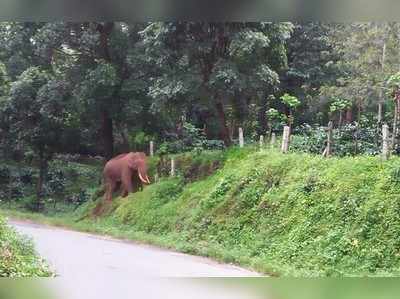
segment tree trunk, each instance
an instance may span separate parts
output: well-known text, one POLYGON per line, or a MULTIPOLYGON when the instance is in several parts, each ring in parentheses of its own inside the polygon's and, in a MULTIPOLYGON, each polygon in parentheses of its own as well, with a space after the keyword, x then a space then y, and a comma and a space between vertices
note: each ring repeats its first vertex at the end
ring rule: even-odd
POLYGON ((398 133, 398 127, 400 104, 400 96, 398 95, 397 94, 394 102, 395 104, 394 117, 393 124, 393 128, 391 144, 392 150, 396 150, 398 139, 397 141, 398 133))
POLYGON ((130 147, 129 140, 127 135, 126 126, 122 125, 119 128, 123 144, 123 150, 124 152, 128 152, 130 151, 130 147))
POLYGON ((258 120, 259 126, 258 133, 259 135, 263 135, 267 132, 268 128, 267 115, 266 117, 267 109, 267 103, 262 103, 260 108, 258 112, 258 120))
MULTIPOLYGON (((106 160, 110 160, 113 156, 114 152, 113 124, 113 121, 109 114, 108 108, 104 108, 102 112, 102 135, 104 150, 104 155, 106 160)), ((114 28, 114 22, 106 22, 103 24, 98 24, 97 30, 100 34, 100 45, 103 58, 108 62, 111 62, 111 56, 109 48, 109 38, 114 28)))
POLYGON ((339 119, 338 126, 339 130, 341 129, 343 120, 343 112, 341 109, 339 112, 339 119))
MULTIPOLYGON (((383 108, 384 98, 383 89, 381 88, 379 93, 378 112, 378 124, 381 124, 383 120, 383 112, 384 114, 383 108)), ((386 54, 386 42, 385 38, 387 37, 384 37, 382 48, 382 53, 381 68, 382 74, 383 74, 385 66, 386 54)))
POLYGON ((41 211, 43 208, 43 204, 42 200, 43 196, 43 187, 46 179, 48 167, 48 163, 47 159, 44 155, 43 151, 39 151, 39 178, 37 183, 36 196, 36 202, 34 207, 33 207, 35 211, 41 211))
POLYGON ((109 115, 108 111, 105 108, 102 112, 102 135, 104 150, 104 154, 106 161, 111 160, 114 154, 114 147, 113 126, 113 122, 109 115))
POLYGON ((353 123, 353 114, 351 106, 350 109, 349 107, 346 111, 346 114, 345 119, 347 124, 351 123, 352 121, 353 123))
POLYGON ((229 130, 226 123, 226 118, 223 103, 220 101, 218 101, 216 105, 217 113, 218 113, 218 117, 220 124, 220 137, 224 142, 225 146, 230 146, 231 144, 231 140, 229 134, 229 130))

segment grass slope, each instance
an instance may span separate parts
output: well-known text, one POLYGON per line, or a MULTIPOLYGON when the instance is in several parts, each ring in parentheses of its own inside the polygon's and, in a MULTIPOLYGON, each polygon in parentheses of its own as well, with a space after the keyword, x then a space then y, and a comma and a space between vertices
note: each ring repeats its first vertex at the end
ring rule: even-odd
POLYGON ((376 157, 357 157, 325 159, 305 154, 295 154, 283 155, 273 151, 258 152, 237 150, 229 152, 225 166, 215 174, 203 180, 184 185, 180 178, 164 180, 147 188, 141 193, 134 194, 127 200, 117 201, 102 221, 124 225, 134 231, 158 236, 178 245, 179 250, 218 257, 223 260, 248 265, 262 271, 276 273, 280 275, 311 276, 372 275, 398 275, 400 271, 400 213, 400 160, 396 158, 384 163, 376 157))
POLYGON ((196 181, 188 182, 181 178, 164 179, 125 199, 116 199, 111 206, 104 205, 101 201, 89 203, 79 209, 74 219, 86 218, 78 222, 73 222, 71 217, 57 218, 55 222, 83 230, 99 232, 125 238, 141 240, 176 249, 180 251, 208 256, 227 262, 231 262, 247 266, 262 272, 284 276, 396 276, 400 274, 400 159, 394 158, 384 163, 377 157, 355 157, 323 159, 313 155, 294 153, 283 155, 275 151, 256 151, 252 149, 232 149, 225 154, 223 166, 213 174, 196 181), (103 216, 93 219, 93 209, 98 210, 100 204, 103 216))

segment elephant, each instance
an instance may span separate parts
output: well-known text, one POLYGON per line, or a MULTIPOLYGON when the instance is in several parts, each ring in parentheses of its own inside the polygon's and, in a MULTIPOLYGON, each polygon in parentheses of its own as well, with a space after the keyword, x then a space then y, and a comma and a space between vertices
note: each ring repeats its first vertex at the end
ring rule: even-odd
POLYGON ((103 178, 105 186, 105 201, 112 201, 112 195, 120 183, 121 186, 121 196, 125 197, 136 190, 138 186, 144 186, 141 184, 151 184, 147 174, 148 168, 146 154, 141 152, 129 152, 117 156, 107 162, 103 171, 103 178))

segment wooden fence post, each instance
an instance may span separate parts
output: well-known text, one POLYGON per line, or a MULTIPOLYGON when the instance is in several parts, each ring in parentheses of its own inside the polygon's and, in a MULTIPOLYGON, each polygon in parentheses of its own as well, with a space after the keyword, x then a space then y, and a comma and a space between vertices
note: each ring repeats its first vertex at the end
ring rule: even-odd
POLYGON ((327 145, 323 153, 323 157, 330 157, 332 154, 332 149, 333 131, 333 123, 331 120, 328 125, 327 132, 327 145))
POLYGON ((387 124, 384 124, 382 127, 382 140, 383 138, 382 147, 382 159, 384 160, 388 160, 389 158, 390 153, 389 148, 390 148, 389 141, 389 128, 387 124))
POLYGON ((277 134, 273 133, 272 132, 271 137, 270 143, 271 147, 274 147, 276 143, 276 135, 277 134))
POLYGON ((264 145, 264 136, 262 135, 260 135, 259 143, 260 149, 262 149, 264 145))
POLYGON ((284 127, 282 143, 282 147, 281 149, 282 153, 287 153, 289 149, 290 130, 290 129, 289 125, 284 127))
POLYGON ((175 176, 175 160, 173 157, 171 160, 171 167, 170 176, 173 177, 175 176))
POLYGON ((150 156, 154 156, 154 142, 152 141, 150 141, 150 156))
POLYGON ((243 148, 244 146, 244 140, 243 129, 241 128, 239 128, 239 144, 240 148, 243 148))

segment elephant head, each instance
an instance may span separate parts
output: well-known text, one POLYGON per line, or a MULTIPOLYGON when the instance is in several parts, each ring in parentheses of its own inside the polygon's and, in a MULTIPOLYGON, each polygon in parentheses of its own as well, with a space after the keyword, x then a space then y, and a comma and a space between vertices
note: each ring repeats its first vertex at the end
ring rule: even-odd
POLYGON ((131 152, 125 157, 131 170, 135 171, 137 170, 139 178, 144 184, 150 184, 150 180, 148 176, 148 171, 147 158, 145 154, 143 153, 135 153, 131 152))

